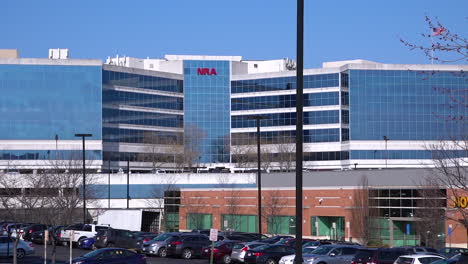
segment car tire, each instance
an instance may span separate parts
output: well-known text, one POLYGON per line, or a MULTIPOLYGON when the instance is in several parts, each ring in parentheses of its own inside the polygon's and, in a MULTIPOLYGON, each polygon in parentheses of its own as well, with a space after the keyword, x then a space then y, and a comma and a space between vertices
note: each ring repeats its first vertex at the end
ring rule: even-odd
POLYGON ((164 246, 163 248, 160 248, 157 253, 158 256, 163 258, 167 257, 167 250, 164 246))
POLYGON ((25 250, 20 248, 21 249, 17 249, 17 258, 20 259, 24 258, 26 254, 25 250))
POLYGON ((93 250, 93 251, 97 249, 96 245, 93 243, 91 246, 91 250, 93 250))
POLYGON ((273 259, 269 259, 264 263, 269 264, 277 264, 275 260, 273 259))
POLYGON ((232 259, 231 259, 230 255, 224 255, 222 260, 223 262, 223 264, 230 264, 232 263, 232 259))
POLYGON ((181 257, 182 256, 183 259, 189 259, 193 258, 193 253, 194 253, 192 249, 186 248, 182 251, 181 257))

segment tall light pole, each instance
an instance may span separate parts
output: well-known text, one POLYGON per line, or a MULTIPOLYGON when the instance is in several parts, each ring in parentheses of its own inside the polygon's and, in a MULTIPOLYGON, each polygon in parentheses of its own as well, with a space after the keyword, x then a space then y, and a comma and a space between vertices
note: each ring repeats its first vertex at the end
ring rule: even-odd
POLYGON ((129 203, 130 197, 129 186, 130 170, 130 161, 128 158, 127 163, 127 187, 126 185, 127 189, 127 196, 126 194, 127 200, 126 198, 127 202, 127 209, 129 209, 129 203))
POLYGON ((247 118, 256 120, 257 132, 257 181, 258 195, 257 193, 258 199, 258 231, 261 235, 262 231, 262 203, 261 198, 262 200, 261 191, 261 148, 260 125, 260 120, 264 119, 264 117, 258 115, 254 116, 251 116, 247 118))
POLYGON ((383 138, 385 141, 385 168, 388 168, 387 163, 388 158, 388 154, 387 143, 389 139, 387 136, 383 136, 383 138))
POLYGON ((86 162, 85 147, 85 138, 88 137, 92 137, 92 134, 75 134, 75 137, 81 137, 82 139, 82 149, 83 169, 83 224, 86 224, 86 200, 86 167, 85 160, 86 162))
POLYGON ((303 175, 302 171, 303 165, 303 99, 303 54, 304 20, 304 0, 297 0, 297 51, 296 90, 296 111, 297 115, 296 124, 296 246, 294 263, 299 264, 303 264, 302 251, 302 224, 303 212, 302 214, 303 204, 302 198, 303 194, 303 175))

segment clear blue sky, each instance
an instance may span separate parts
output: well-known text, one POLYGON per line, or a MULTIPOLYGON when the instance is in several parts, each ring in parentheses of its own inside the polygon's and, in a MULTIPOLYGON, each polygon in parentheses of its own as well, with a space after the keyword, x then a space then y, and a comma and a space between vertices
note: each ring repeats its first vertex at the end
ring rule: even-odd
MULTIPOLYGON (((258 59, 295 58, 296 24, 296 0, 125 0, 81 0, 77 1, 41 0, 4 0, 1 4, 0 26, 0 48, 18 48, 22 57, 46 57, 50 48, 69 48, 73 58, 97 58, 101 59, 118 54, 136 57, 161 57, 165 54, 241 55, 245 59, 258 59)), ((399 36, 416 41, 422 40, 417 34, 427 31, 424 15, 437 16, 450 29, 467 36, 468 26, 468 0, 393 0, 389 1, 373 0, 321 0, 305 0, 305 68, 319 68, 322 62, 359 58, 388 63, 429 63, 421 53, 410 51, 399 42, 399 36)))

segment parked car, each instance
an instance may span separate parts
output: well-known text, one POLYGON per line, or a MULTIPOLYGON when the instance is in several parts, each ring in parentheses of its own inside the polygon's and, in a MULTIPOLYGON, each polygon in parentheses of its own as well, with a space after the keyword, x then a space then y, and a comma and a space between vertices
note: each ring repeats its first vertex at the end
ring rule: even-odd
POLYGON ((412 254, 410 249, 402 248, 379 248, 371 249, 367 248, 359 249, 357 253, 352 260, 352 264, 390 264, 394 263, 397 258, 402 255, 412 254))
MULTIPOLYGON (((44 244, 44 231, 35 231, 37 232, 33 232, 31 236, 31 242, 35 243, 36 244, 44 244)), ((51 244, 51 242, 49 239, 48 244, 51 244)))
POLYGON ((78 247, 84 249, 90 249, 94 250, 96 249, 95 242, 95 238, 93 237, 89 238, 85 238, 78 241, 78 247))
POLYGON ((334 264, 351 263, 352 259, 357 253, 360 246, 350 245, 324 245, 317 248, 309 254, 304 254, 303 259, 305 264, 315 264, 319 263, 330 264, 334 264))
POLYGON ((73 235, 71 239, 74 244, 77 244, 79 240, 96 236, 99 230, 106 230, 110 228, 108 225, 101 225, 87 224, 82 226, 80 227, 82 228, 78 228, 63 230, 61 232, 61 238, 66 241, 70 241, 71 234, 70 230, 74 230, 73 235))
POLYGON ((263 245, 267 245, 268 244, 261 242, 263 241, 254 241, 250 242, 244 242, 238 243, 234 245, 232 250, 231 257, 232 260, 238 262, 244 262, 244 258, 247 251, 263 245))
POLYGON ((95 238, 95 245, 97 248, 112 247, 117 247, 129 249, 137 249, 137 239, 132 232, 128 230, 108 228, 108 229, 99 230, 95 238))
POLYGON ((398 257, 398 259, 393 263, 396 264, 428 264, 436 261, 446 259, 443 257, 435 255, 423 254, 414 254, 412 255, 405 255, 398 257))
POLYGON ((254 240, 264 240, 269 238, 268 236, 258 233, 241 232, 236 232, 232 234, 234 235, 238 235, 252 238, 254 240))
POLYGON ((205 247, 211 243, 211 242, 207 236, 201 234, 187 233, 183 233, 181 234, 175 237, 175 238, 172 242, 167 245, 167 256, 181 257, 185 259, 189 259, 201 256, 201 250, 205 247))
POLYGON ((269 244, 273 244, 279 241, 285 239, 289 239, 294 237, 292 236, 283 235, 279 235, 275 236, 269 237, 258 241, 269 244))
POLYGON ((143 243, 151 240, 158 236, 159 235, 155 233, 145 232, 133 232, 133 233, 136 237, 137 242, 136 243, 137 250, 141 252, 142 251, 143 243))
MULTIPOLYGON (((118 248, 104 248, 102 249, 98 249, 81 256, 77 258, 72 259, 72 264, 90 264, 113 263, 123 263, 142 264, 146 264, 146 256, 142 255, 129 250, 118 248)), ((71 262, 66 262, 69 264, 71 262)))
MULTIPOLYGON (((279 245, 286 245, 291 247, 295 247, 296 243, 296 239, 294 238, 288 238, 279 241, 274 244, 279 245)), ((302 245, 304 245, 304 244, 316 240, 304 238, 302 240, 302 245)))
POLYGON ((167 245, 173 241, 177 239, 178 236, 182 234, 183 233, 177 232, 171 232, 167 233, 164 233, 159 235, 153 239, 149 241, 143 243, 142 251, 144 254, 151 255, 157 255, 160 257, 166 257, 167 255, 167 245))
POLYGON ((70 225, 59 229, 59 233, 55 233, 59 243, 61 243, 65 245, 69 243, 70 239, 69 240, 69 236, 64 236, 65 233, 70 231, 71 230, 80 230, 83 228, 84 224, 73 224, 75 225, 70 225))
POLYGON ((24 240, 30 241, 31 239, 32 233, 39 231, 43 231, 47 229, 47 226, 42 224, 34 224, 29 226, 28 226, 24 228, 23 237, 24 240))
POLYGON ((244 259, 245 263, 268 264, 274 264, 278 263, 281 258, 288 255, 294 254, 295 249, 287 245, 273 244, 269 244, 260 246, 246 252, 244 259))
POLYGON ((4 236, 8 236, 9 233, 10 235, 10 236, 15 238, 18 237, 22 238, 24 233, 24 229, 31 225, 30 224, 18 223, 9 223, 11 224, 7 224, 3 233, 4 236))
POLYGON ((403 247, 395 247, 393 248, 403 249, 407 250, 409 252, 408 255, 411 254, 426 254, 443 256, 437 250, 433 248, 418 246, 405 246, 403 247))
MULTIPOLYGON (((232 263, 231 255, 233 247, 238 241, 235 241, 225 240, 223 241, 219 241, 214 244, 213 253, 213 260, 215 263, 219 263, 228 264, 232 263)), ((211 245, 202 249, 202 257, 206 258, 210 258, 212 249, 211 245)))
POLYGON ((307 248, 314 249, 320 246, 325 245, 333 244, 333 242, 331 241, 309 241, 303 244, 303 248, 307 248))
MULTIPOLYGON (((0 239, 0 256, 13 256, 13 252, 15 239, 10 237, 5 236, 1 236, 0 239)), ((16 253, 17 251, 17 259, 21 259, 28 255, 34 254, 34 247, 32 243, 21 240, 19 240, 18 243, 16 253)))
MULTIPOLYGON (((329 245, 331 246, 323 246, 316 249, 310 252, 303 252, 303 257, 304 263, 310 264, 314 263, 314 264, 318 263, 329 264, 339 264, 350 263, 352 258, 353 258, 357 251, 357 248, 353 247, 345 246, 335 246, 329 245)), ((286 256, 281 259, 279 263, 281 264, 288 263, 292 263, 296 255, 289 255, 291 256, 286 256)))
POLYGON ((448 258, 452 258, 451 257, 460 253, 468 253, 468 249, 466 248, 458 248, 450 247, 446 247, 441 249, 437 252, 444 256, 448 258))

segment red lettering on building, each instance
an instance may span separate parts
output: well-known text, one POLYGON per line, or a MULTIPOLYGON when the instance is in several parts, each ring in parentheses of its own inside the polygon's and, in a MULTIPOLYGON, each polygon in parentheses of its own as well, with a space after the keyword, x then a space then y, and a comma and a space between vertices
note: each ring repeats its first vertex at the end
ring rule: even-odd
POLYGON ((216 69, 214 68, 197 68, 197 75, 217 75, 216 69))

